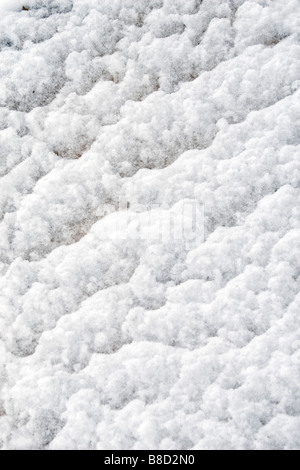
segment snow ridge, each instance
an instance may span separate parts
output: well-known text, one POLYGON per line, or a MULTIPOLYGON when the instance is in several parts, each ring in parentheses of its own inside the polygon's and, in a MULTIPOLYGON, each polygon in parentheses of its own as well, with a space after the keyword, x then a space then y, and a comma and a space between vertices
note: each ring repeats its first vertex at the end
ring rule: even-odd
POLYGON ((0 449, 300 449, 300 158, 300 1, 294 0, 36 0, 8 2, 0 1, 0 449), (195 240, 193 227, 188 226, 185 240, 150 236, 164 220, 180 221, 186 207, 203 208, 205 218, 197 221, 203 233, 195 240))

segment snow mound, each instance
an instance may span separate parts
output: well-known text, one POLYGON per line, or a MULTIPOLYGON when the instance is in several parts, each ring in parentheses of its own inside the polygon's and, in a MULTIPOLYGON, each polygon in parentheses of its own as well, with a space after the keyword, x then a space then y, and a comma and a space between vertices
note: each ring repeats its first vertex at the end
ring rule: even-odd
POLYGON ((300 449, 300 89, 300 4, 298 0, 59 0, 0 1, 0 442, 0 449, 300 449))

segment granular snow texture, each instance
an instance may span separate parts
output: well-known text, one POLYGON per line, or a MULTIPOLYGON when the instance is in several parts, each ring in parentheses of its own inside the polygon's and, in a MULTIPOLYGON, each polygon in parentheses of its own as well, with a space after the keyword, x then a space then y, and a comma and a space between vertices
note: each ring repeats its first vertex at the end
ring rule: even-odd
POLYGON ((300 449, 300 34, 300 0, 0 0, 0 449, 177 449, 300 449), (186 204, 204 208, 203 236, 193 240, 194 227, 189 227, 186 240, 149 236, 163 220, 179 220, 186 204))

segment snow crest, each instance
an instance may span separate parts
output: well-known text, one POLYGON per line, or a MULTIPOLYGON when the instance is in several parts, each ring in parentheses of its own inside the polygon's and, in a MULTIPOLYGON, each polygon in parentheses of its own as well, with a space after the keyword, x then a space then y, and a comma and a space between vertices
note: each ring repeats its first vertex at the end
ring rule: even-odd
POLYGON ((0 446, 4 449, 300 449, 300 35, 300 1, 296 0, 59 0, 0 1, 0 446), (191 208, 199 233, 197 237, 185 208, 191 208), (174 237, 173 229, 184 222, 184 236, 174 237), (157 235, 158 228, 166 222, 167 229, 157 235))

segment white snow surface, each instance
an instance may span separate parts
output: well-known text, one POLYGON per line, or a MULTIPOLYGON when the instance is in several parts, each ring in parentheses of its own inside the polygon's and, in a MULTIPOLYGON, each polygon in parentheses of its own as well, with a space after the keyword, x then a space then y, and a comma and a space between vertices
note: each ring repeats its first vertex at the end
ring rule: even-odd
POLYGON ((0 449, 15 449, 300 449, 300 20, 300 0, 0 0, 0 449), (149 214, 152 229, 161 215, 166 218, 179 213, 185 201, 204 205, 204 239, 190 244, 163 238, 123 236, 122 223, 127 216, 132 227, 140 227, 149 214), (110 210, 104 215, 100 212, 109 203, 110 210), (128 210, 119 210, 120 201, 128 210))

